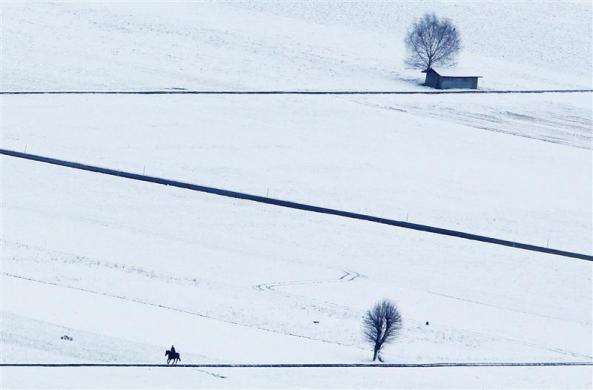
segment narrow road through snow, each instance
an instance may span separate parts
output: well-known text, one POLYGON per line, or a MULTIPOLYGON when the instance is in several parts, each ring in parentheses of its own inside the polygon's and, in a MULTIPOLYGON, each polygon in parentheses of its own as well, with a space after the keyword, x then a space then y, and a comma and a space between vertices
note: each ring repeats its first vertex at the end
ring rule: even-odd
POLYGON ((311 205, 256 195, 222 189, 173 180, 139 174, 85 164, 25 153, 0 148, 0 155, 8 156, 55 165, 135 180, 180 188, 222 196, 300 210, 371 222, 413 230, 454 237, 537 252, 589 261, 593 261, 593 255, 573 252, 552 248, 539 246, 469 233, 460 231, 413 223, 346 211, 311 205))

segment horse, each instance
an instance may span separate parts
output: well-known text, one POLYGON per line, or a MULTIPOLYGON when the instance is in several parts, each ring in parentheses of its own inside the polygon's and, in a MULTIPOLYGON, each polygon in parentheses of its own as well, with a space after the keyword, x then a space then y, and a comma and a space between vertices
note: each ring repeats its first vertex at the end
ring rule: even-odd
POLYGON ((165 355, 166 356, 168 356, 167 360, 167 364, 170 364, 171 360, 173 365, 174 364, 175 364, 182 359, 180 359, 180 354, 177 352, 171 352, 170 350, 166 350, 165 355))

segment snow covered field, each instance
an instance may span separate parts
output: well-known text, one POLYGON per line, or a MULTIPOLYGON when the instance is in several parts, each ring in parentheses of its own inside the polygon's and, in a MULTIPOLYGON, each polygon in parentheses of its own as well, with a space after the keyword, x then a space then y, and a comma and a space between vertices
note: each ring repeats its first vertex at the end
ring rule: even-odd
MULTIPOLYGON (((371 304, 384 297, 396 300, 405 321, 401 337, 383 353, 387 363, 574 361, 593 361, 593 263, 583 261, 232 199, 0 156, 1 284, 0 363, 164 363, 164 349, 175 343, 185 363, 369 363, 372 351, 361 339, 361 317, 371 304)), ((264 96, 0 95, 0 147, 216 187, 464 231, 588 254, 593 254, 592 93, 512 95, 264 96)), ((465 39, 461 65, 483 75, 481 89, 591 88, 591 5, 587 2, 412 2, 335 3, 258 1, 223 3, 62 3, 2 2, 1 90, 188 89, 385 89, 422 90, 422 74, 401 67, 403 33, 414 18, 431 9, 456 21, 465 39)), ((178 387, 235 388, 321 387, 424 388, 592 388, 593 374, 590 367, 351 368, 325 369, 0 368, 0 388, 178 387)))
POLYGON ((360 316, 378 296, 396 298, 406 321, 401 339, 386 352, 387 362, 474 361, 583 361, 591 360, 591 263, 351 221, 242 202, 3 157, 3 245, 3 360, 13 362, 162 362, 162 347, 175 342, 187 362, 368 362, 369 354, 360 337, 360 316), (73 341, 59 339, 66 333, 73 341))
POLYGON ((429 11, 451 18, 461 31, 464 49, 458 65, 474 74, 485 76, 479 81, 483 89, 513 88, 517 89, 542 88, 592 88, 591 4, 587 1, 544 2, 540 1, 458 1, 337 2, 267 1, 170 3, 166 6, 158 2, 106 2, 49 3, 6 1, 2 3, 1 90, 137 89, 187 88, 192 89, 421 89, 422 74, 415 70, 407 70, 402 66, 404 33, 414 19, 429 11))
POLYGON ((482 234, 531 244, 593 254, 592 211, 591 93, 576 94, 447 96, 392 96, 352 97, 312 96, 2 96, 5 130, 2 137, 2 147, 32 153, 228 189, 482 234))
POLYGON ((333 369, 282 369, 210 369, 188 368, 173 369, 151 368, 118 369, 92 368, 54 368, 50 369, 12 368, 4 370, 6 384, 17 387, 24 382, 31 387, 40 388, 94 388, 100 382, 104 388, 121 388, 124 382, 135 388, 247 388, 331 388, 335 389, 356 388, 391 388, 472 389, 483 388, 488 383, 497 383, 497 388, 532 389, 566 389, 591 387, 591 367, 539 367, 471 368, 457 367, 452 369, 435 369, 413 368, 396 370, 381 368, 333 369))

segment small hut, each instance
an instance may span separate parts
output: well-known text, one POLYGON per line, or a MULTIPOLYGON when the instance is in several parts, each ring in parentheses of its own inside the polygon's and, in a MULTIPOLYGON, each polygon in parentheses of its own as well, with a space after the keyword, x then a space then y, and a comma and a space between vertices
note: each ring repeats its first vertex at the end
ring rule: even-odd
POLYGON ((438 72, 432 68, 430 68, 422 72, 427 74, 426 75, 425 85, 437 89, 477 89, 478 83, 478 79, 483 76, 469 76, 448 72, 446 76, 440 72, 438 72))

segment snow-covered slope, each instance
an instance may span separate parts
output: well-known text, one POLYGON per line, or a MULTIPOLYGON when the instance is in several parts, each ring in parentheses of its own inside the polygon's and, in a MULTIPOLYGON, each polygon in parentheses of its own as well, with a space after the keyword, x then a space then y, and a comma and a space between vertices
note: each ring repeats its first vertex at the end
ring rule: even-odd
MULTIPOLYGON (((592 361, 593 263, 208 195, 0 156, 1 196, 0 362, 163 362, 164 349, 174 343, 187 363, 369 362, 370 350, 361 338, 361 316, 377 299, 390 298, 399 304, 405 323, 400 338, 384 352, 387 362, 592 361)), ((1 95, 0 147, 224 188, 592 254, 592 93, 515 95, 263 96, 1 95)), ((591 4, 587 2, 269 2, 124 3, 2 2, 0 90, 193 89, 209 90, 286 89, 422 89, 420 72, 403 69, 403 34, 413 19, 430 10, 451 18, 462 32, 465 47, 459 64, 482 75, 481 89, 591 88, 591 4)), ((362 370, 148 370, 10 368, 0 371, 0 387, 322 387, 451 387, 591 387, 591 367, 517 368, 513 367, 420 371, 362 370)))
POLYGON ((187 356, 183 362, 366 362, 370 352, 361 340, 360 321, 365 309, 380 297, 390 297, 399 303, 406 324, 400 338, 385 354, 389 362, 466 361, 560 361, 591 360, 591 277, 592 263, 463 240, 262 205, 3 157, 3 234, 3 312, 2 341, 9 346, 5 362, 60 361, 162 362, 162 348, 173 343, 187 356), (65 333, 75 340, 59 340, 65 333))
POLYGON ((481 88, 592 88, 591 3, 586 1, 549 2, 533 1, 511 2, 502 6, 499 1, 461 2, 434 2, 416 1, 378 2, 192 2, 151 3, 147 2, 65 3, 2 2, 2 27, 1 90, 136 89, 171 88, 212 89, 418 89, 423 75, 417 71, 405 69, 402 62, 404 54, 403 37, 410 24, 424 13, 433 11, 454 21, 462 34, 464 48, 459 61, 460 66, 484 77, 480 82, 481 88))
POLYGON ((498 388, 521 389, 587 389, 591 387, 591 367, 457 367, 449 369, 410 368, 393 370, 383 368, 279 369, 254 368, 248 369, 200 369, 196 368, 180 369, 138 368, 127 369, 99 368, 62 368, 44 369, 23 367, 2 369, 4 383, 7 388, 47 388, 49 383, 53 388, 66 389, 96 388, 98 383, 104 388, 120 389, 124 387, 137 388, 195 388, 216 389, 220 388, 261 389, 297 388, 382 389, 462 389, 484 388, 486 383, 498 388))
POLYGON ((361 97, 295 96, 3 96, 2 103, 4 109, 2 145, 6 148, 163 177, 180 179, 189 182, 459 230, 527 243, 593 254, 592 221, 591 94, 547 95, 421 96, 361 97))

